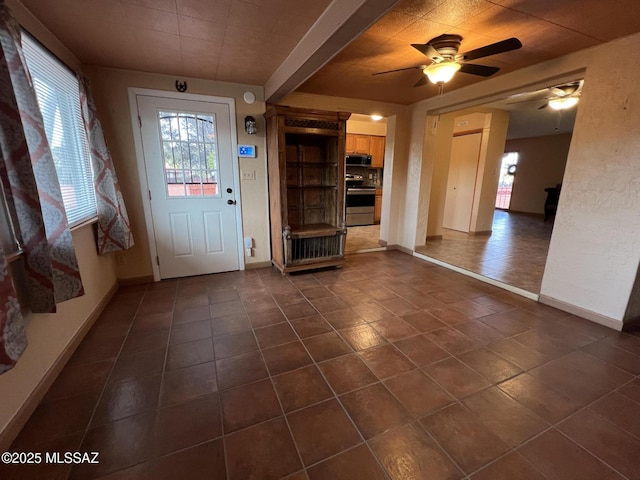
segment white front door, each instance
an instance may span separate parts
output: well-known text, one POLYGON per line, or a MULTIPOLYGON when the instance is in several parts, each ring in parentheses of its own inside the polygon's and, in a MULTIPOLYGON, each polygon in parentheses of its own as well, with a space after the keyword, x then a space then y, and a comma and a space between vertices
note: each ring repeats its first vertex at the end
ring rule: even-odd
POLYGON ((230 115, 229 104, 136 95, 138 111, 140 117, 142 145, 150 199, 151 213, 160 274, 162 279, 239 270, 238 239, 234 179, 230 115))

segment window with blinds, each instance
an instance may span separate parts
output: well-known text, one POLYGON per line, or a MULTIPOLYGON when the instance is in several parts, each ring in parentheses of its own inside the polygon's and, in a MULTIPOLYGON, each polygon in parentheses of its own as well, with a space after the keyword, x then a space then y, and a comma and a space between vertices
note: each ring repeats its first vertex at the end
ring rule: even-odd
POLYGON ((54 161, 70 228, 96 216, 96 203, 88 142, 82 119, 78 81, 75 74, 36 41, 27 34, 23 33, 22 40, 25 59, 34 85, 40 109, 43 115, 45 130, 54 161))

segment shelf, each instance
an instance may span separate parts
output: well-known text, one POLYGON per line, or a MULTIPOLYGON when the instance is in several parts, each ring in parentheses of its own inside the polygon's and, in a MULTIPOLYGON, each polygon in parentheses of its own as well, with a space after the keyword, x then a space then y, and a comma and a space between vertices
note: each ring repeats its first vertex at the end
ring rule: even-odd
POLYGON ((336 189, 339 187, 336 185, 287 185, 288 190, 289 189, 310 189, 314 188, 327 189, 336 189))
POLYGON ((333 130, 317 128, 300 127, 288 126, 284 126, 284 133, 289 133, 319 135, 325 136, 338 137, 340 133, 338 130, 333 130))
POLYGON ((336 162, 308 162, 310 161, 304 162, 294 162, 288 161, 286 165, 292 167, 296 167, 300 166, 305 167, 316 167, 314 168, 323 167, 335 167, 339 164, 336 162))
POLYGON ((334 235, 338 233, 343 231, 343 229, 339 227, 333 225, 325 224, 310 224, 306 225, 302 225, 294 227, 291 227, 291 237, 308 237, 329 236, 334 235))

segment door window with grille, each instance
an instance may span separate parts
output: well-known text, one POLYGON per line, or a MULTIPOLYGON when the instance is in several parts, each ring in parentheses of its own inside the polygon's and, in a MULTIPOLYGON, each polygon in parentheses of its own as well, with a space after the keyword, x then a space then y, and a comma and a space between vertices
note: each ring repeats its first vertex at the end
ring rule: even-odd
POLYGON ((160 127, 167 197, 219 197, 218 180, 219 176, 218 167, 217 137, 216 132, 215 115, 170 111, 158 111, 158 118, 160 127))

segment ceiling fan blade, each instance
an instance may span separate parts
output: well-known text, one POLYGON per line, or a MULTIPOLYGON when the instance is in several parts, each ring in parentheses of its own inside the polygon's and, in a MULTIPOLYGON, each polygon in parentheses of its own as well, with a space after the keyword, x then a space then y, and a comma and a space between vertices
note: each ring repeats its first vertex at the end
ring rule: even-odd
POLYGON ((462 60, 472 60, 481 58, 518 49, 522 47, 522 43, 517 38, 514 37, 498 42, 461 54, 462 60))
POLYGON ((534 102, 538 102, 543 100, 547 100, 553 97, 541 97, 543 98, 537 97, 539 98, 534 98, 522 100, 518 100, 510 102, 507 102, 507 105, 518 104, 534 102))
POLYGON ((411 44, 411 46, 432 60, 432 61, 437 62, 441 61, 444 59, 434 47, 428 43, 425 44, 411 44))
POLYGON ((481 76, 488 77, 498 72, 500 69, 499 67, 487 66, 483 65, 471 64, 461 64, 460 72, 481 76))
POLYGON ((548 104, 548 102, 545 102, 542 106, 538 107, 538 110, 541 110, 547 108, 548 104))
POLYGON ((414 88, 426 85, 428 82, 426 75, 422 75, 421 77, 415 85, 414 83, 414 88))
POLYGON ((427 66, 421 65, 418 66, 408 67, 397 69, 386 71, 374 73, 371 75, 380 75, 384 74, 397 72, 410 70, 415 69, 423 70, 427 66))

